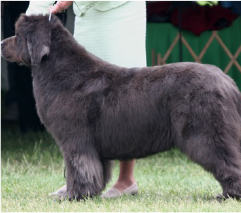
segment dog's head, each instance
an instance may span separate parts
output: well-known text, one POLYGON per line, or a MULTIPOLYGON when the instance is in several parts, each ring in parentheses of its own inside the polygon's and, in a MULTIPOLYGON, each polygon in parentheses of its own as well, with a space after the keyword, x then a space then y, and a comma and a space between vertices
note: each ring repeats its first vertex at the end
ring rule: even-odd
MULTIPOLYGON (((48 19, 48 16, 41 16, 43 15, 35 16, 27 16, 22 13, 15 25, 15 36, 10 37, 6 39, 1 42, 1 47, 2 57, 11 62, 16 62, 20 64, 23 64, 27 66, 38 66, 43 58, 48 55, 50 51, 51 37, 51 24, 48 19)), ((55 16, 51 18, 56 18, 55 16)))

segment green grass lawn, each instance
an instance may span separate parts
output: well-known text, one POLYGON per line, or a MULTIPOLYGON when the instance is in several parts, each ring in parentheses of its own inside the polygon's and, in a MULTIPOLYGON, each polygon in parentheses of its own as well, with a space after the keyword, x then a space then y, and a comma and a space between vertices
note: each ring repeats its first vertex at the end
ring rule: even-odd
MULTIPOLYGON (((45 133, 30 133, 23 135, 19 133, 15 128, 9 129, 2 129, 1 144, 1 208, 2 212, 21 212, 25 211, 30 212, 83 212, 87 211, 100 212, 118 212, 122 211, 135 212, 145 212, 170 211, 174 212, 189 211, 195 211, 236 212, 241 211, 241 202, 231 199, 221 202, 216 201, 215 195, 222 191, 220 185, 210 174, 206 172, 199 166, 190 161, 182 154, 178 150, 174 150, 142 159, 136 161, 135 176, 139 186, 139 194, 135 196, 126 196, 119 198, 106 200, 98 197, 79 202, 74 201, 72 202, 66 201, 59 203, 48 197, 48 193, 55 191, 65 183, 63 172, 64 165, 62 157, 55 143, 49 134, 45 133)), ((109 187, 116 181, 118 174, 118 161, 116 161, 113 170, 112 179, 107 187, 109 187)))

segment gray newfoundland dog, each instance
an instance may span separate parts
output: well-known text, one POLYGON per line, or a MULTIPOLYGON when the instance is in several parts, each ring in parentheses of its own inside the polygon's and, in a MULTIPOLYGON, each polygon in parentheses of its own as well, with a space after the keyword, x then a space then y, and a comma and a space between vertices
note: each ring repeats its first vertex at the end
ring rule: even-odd
POLYGON ((111 160, 115 159, 122 160, 142 158, 159 152, 163 152, 176 147, 184 153, 193 161, 212 173, 222 186, 222 196, 226 198, 230 197, 241 198, 241 95, 233 80, 215 66, 196 63, 174 63, 161 66, 137 68, 126 68, 107 63, 86 51, 61 24, 57 17, 53 16, 50 22, 48 16, 26 16, 22 14, 16 24, 15 36, 5 39, 1 44, 2 55, 6 60, 23 64, 32 68, 34 94, 38 113, 42 122, 55 139, 63 155, 66 166, 66 174, 67 190, 64 197, 72 200, 100 194, 110 178, 111 170, 111 160))

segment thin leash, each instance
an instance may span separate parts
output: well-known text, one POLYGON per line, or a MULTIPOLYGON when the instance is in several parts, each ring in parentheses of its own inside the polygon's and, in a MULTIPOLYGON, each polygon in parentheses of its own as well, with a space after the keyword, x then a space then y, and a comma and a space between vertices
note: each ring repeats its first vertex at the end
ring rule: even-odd
POLYGON ((49 21, 51 21, 51 17, 52 13, 50 11, 49 17, 49 21))

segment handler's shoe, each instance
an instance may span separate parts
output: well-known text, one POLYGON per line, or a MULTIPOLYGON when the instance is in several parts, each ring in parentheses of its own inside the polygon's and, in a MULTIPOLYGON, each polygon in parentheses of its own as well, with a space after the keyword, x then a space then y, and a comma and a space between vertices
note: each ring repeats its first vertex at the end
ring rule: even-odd
POLYGON ((48 194, 48 196, 53 197, 57 196, 55 197, 61 197, 66 193, 67 189, 66 185, 62 186, 61 188, 56 191, 52 193, 48 194))
POLYGON ((122 191, 119 190, 113 186, 114 187, 112 187, 106 192, 100 197, 102 198, 115 198, 123 196, 125 194, 130 195, 134 195, 138 193, 138 187, 136 181, 135 183, 126 189, 122 191))

